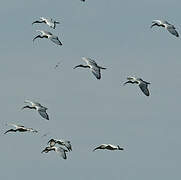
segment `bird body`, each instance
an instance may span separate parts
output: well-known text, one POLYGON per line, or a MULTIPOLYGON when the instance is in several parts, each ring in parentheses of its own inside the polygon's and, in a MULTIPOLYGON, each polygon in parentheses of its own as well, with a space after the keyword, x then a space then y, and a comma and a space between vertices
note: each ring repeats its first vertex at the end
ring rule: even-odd
POLYGON ((118 145, 117 146, 110 144, 101 144, 101 145, 97 147, 92 151, 98 150, 96 149, 101 149, 114 150, 125 150, 118 145))
POLYGON ((60 154, 61 155, 63 159, 67 159, 66 152, 69 152, 67 150, 61 147, 57 147, 53 146, 54 147, 47 147, 40 153, 48 153, 50 151, 55 151, 55 152, 60 154))
POLYGON ((55 144, 58 144, 64 146, 69 150, 67 151, 72 151, 72 147, 70 141, 59 140, 55 139, 50 139, 48 142, 48 143, 50 146, 51 147, 55 146, 55 144))
POLYGON ((129 84, 127 83, 138 84, 143 93, 147 96, 151 95, 150 94, 148 89, 148 85, 151 83, 145 81, 140 78, 130 77, 127 78, 128 81, 125 82, 124 85, 129 84))
POLYGON ((94 74, 97 79, 101 79, 101 76, 100 69, 107 69, 100 66, 98 66, 96 62, 92 59, 90 58, 82 57, 82 61, 83 59, 85 61, 87 65, 83 65, 81 64, 74 67, 75 70, 77 67, 90 68, 91 72, 94 74))
POLYGON ((46 24, 50 27, 54 29, 56 28, 56 24, 60 24, 61 23, 52 19, 53 18, 48 18, 40 17, 40 20, 34 21, 32 24, 32 25, 36 23, 45 23, 46 24))
POLYGON ((177 37, 179 37, 178 31, 177 33, 175 26, 174 28, 174 25, 171 24, 166 21, 157 20, 153 20, 152 23, 151 28, 155 26, 159 26, 163 27, 168 30, 171 34, 177 37))
POLYGON ((58 37, 58 36, 53 35, 51 32, 39 30, 36 30, 36 31, 41 33, 41 35, 39 35, 33 38, 33 42, 36 40, 34 39, 41 38, 45 38, 49 39, 56 44, 61 46, 62 44, 58 37))
POLYGON ((29 109, 33 109, 37 110, 42 117, 48 120, 49 120, 49 117, 47 113, 46 114, 46 110, 49 108, 43 106, 39 103, 38 102, 34 102, 27 100, 25 100, 25 103, 27 103, 31 104, 31 106, 27 106, 29 105, 23 107, 22 109, 29 108, 29 109))
POLYGON ((8 124, 14 126, 15 128, 16 129, 11 129, 7 130, 4 134, 5 134, 9 132, 18 132, 16 131, 23 132, 33 132, 37 133, 39 131, 32 129, 34 128, 27 128, 21 125, 12 124, 8 124))

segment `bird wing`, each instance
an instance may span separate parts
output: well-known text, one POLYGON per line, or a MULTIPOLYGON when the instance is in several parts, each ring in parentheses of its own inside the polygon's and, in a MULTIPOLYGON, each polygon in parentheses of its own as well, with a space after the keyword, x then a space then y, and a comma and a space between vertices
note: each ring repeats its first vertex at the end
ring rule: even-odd
POLYGON ((43 30, 44 34, 52 36, 54 35, 50 32, 48 31, 44 31, 43 30))
POLYGON ((94 75, 95 75, 97 79, 101 79, 101 77, 100 68, 96 66, 92 66, 91 70, 94 75))
POLYGON ((48 114, 47 114, 45 109, 40 108, 38 111, 41 116, 46 119, 49 120, 49 118, 48 114))
POLYGON ((36 102, 28 101, 30 100, 25 100, 25 103, 29 103, 33 106, 35 107, 36 106, 44 110, 47 110, 48 108, 41 105, 40 103, 36 102))
POLYGON ((25 128, 25 126, 21 125, 16 125, 18 129, 19 128, 25 128))
POLYGON ((136 81, 136 78, 134 77, 127 77, 127 80, 134 81, 136 81))
POLYGON ((33 102, 29 100, 26 100, 23 102, 31 104, 33 106, 43 106, 41 104, 37 102, 33 102))
POLYGON ((60 153, 63 158, 63 159, 67 159, 67 158, 66 154, 67 150, 61 147, 58 147, 58 149, 57 147, 55 151, 58 153, 60 153))
POLYGON ((82 57, 82 59, 88 64, 86 65, 94 66, 98 66, 96 62, 92 59, 90 58, 82 57))
POLYGON ((169 22, 165 20, 161 23, 169 25, 173 25, 169 23, 167 23, 169 22))
POLYGON ((162 24, 163 22, 160 20, 153 20, 152 23, 162 24))
POLYGON ((72 151, 72 147, 70 142, 66 141, 65 140, 64 144, 66 148, 70 151, 72 151))
POLYGON ((40 17, 40 18, 42 21, 46 21, 48 19, 44 17, 40 17))
POLYGON ((108 146, 105 144, 101 144, 101 145, 97 147, 94 149, 92 150, 94 151, 98 149, 104 149, 102 148, 108 146))
POLYGON ((134 77, 127 77, 128 82, 127 80, 123 85, 125 85, 129 83, 133 83, 132 84, 136 83, 136 80, 138 80, 134 77))
POLYGON ((179 35, 174 26, 168 26, 167 29, 170 33, 177 37, 179 37, 179 35))
POLYGON ((51 41, 58 45, 62 45, 61 41, 59 40, 57 36, 51 36, 50 39, 51 41))
POLYGON ((109 143, 106 147, 106 149, 113 150, 117 148, 117 146, 110 144, 109 143))
POLYGON ((149 96, 150 92, 149 94, 148 85, 146 83, 142 82, 140 82, 139 86, 143 93, 147 96, 149 96))
POLYGON ((59 139, 58 141, 57 139, 55 140, 57 144, 62 145, 64 145, 64 141, 59 139))
POLYGON ((46 21, 47 25, 51 27, 52 28, 54 28, 54 24, 52 19, 47 19, 46 21))
POLYGON ((16 125, 16 124, 9 123, 8 125, 14 126, 16 128, 23 127, 25 126, 20 125, 16 125))

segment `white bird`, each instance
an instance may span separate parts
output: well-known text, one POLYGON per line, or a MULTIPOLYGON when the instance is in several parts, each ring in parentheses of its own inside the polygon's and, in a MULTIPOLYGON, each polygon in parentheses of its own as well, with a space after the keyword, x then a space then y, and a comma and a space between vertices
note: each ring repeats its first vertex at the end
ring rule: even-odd
POLYGON ((49 39, 56 44, 61 46, 62 44, 58 37, 58 36, 53 35, 51 32, 39 30, 36 30, 36 31, 41 33, 41 35, 36 36, 33 40, 34 43, 35 39, 40 38, 48 38, 49 39))
POLYGON ((72 151, 72 147, 70 141, 59 140, 55 139, 50 139, 47 144, 49 144, 51 148, 52 147, 56 145, 54 144, 58 144, 64 146, 69 150, 67 151, 72 151))
POLYGON ((151 95, 150 94, 148 89, 148 85, 151 83, 142 80, 141 78, 129 77, 127 79, 128 81, 123 84, 125 85, 129 83, 136 84, 138 84, 143 93, 147 96, 151 95))
POLYGON ((124 150, 124 148, 121 148, 118 144, 117 146, 109 144, 101 144, 101 145, 97 147, 92 151, 98 150, 96 149, 101 149, 114 150, 124 150))
POLYGON ((47 113, 46 114, 46 110, 49 108, 43 106, 39 103, 38 102, 34 102, 27 100, 25 100, 25 103, 27 103, 31 104, 31 106, 25 105, 27 106, 22 107, 22 109, 29 108, 29 109, 33 109, 37 110, 42 117, 48 120, 49 120, 49 117, 47 113))
POLYGON ((67 159, 66 152, 69 152, 67 150, 61 147, 57 147, 53 146, 54 147, 47 147, 40 153, 48 153, 48 152, 53 150, 54 151, 57 153, 61 153, 59 154, 61 155, 63 159, 67 159))
POLYGON ((9 132, 18 132, 16 131, 23 132, 31 132, 36 133, 39 131, 32 129, 34 128, 27 128, 21 125, 11 124, 7 124, 10 125, 11 125, 15 127, 15 129, 11 129, 7 130, 4 134, 8 133, 9 132))
POLYGON ((46 24, 50 27, 54 29, 56 28, 56 24, 60 24, 61 23, 52 19, 53 18, 48 18, 40 17, 40 20, 34 21, 32 24, 32 25, 36 23, 45 23, 46 24))
POLYGON ((178 31, 177 33, 175 26, 174 28, 174 25, 171 24, 166 21, 157 20, 153 20, 152 23, 151 28, 154 26, 159 26, 163 27, 168 30, 171 34, 177 37, 179 37, 178 31))
POLYGON ((91 72, 94 74, 97 79, 101 79, 101 76, 100 69, 107 69, 100 66, 98 66, 96 62, 92 59, 90 58, 82 57, 82 61, 83 59, 87 64, 88 65, 83 65, 81 64, 74 67, 73 69, 76 69, 77 67, 90 68, 91 72))

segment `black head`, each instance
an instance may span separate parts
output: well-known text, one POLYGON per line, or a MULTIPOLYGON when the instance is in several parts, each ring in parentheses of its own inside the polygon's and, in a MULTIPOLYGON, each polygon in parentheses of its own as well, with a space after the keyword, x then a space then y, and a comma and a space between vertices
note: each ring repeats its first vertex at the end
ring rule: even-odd
POLYGON ((118 150, 124 150, 124 148, 122 148, 118 145, 117 144, 118 150))

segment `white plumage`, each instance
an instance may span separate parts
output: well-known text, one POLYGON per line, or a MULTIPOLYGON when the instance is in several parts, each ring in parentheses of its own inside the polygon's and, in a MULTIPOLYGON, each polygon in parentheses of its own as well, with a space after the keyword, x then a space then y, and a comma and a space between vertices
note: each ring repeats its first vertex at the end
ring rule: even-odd
POLYGON ((46 114, 46 110, 49 108, 43 106, 39 103, 38 102, 34 102, 27 100, 25 100, 25 103, 27 103, 31 104, 31 106, 27 106, 29 105, 23 107, 22 109, 29 108, 29 109, 33 109, 37 110, 40 115, 44 118, 48 120, 49 120, 49 117, 47 113, 46 114))
POLYGON ((78 67, 89 68, 90 68, 91 72, 94 74, 97 79, 101 79, 101 74, 100 69, 107 69, 100 66, 98 66, 96 62, 92 59, 90 58, 82 57, 82 61, 83 59, 85 61, 87 65, 83 65, 81 64, 74 67, 74 69, 78 67))
POLYGON ((54 151, 59 154, 60 154, 63 159, 67 159, 67 158, 66 154, 67 150, 61 147, 57 147, 53 146, 54 147, 47 147, 40 153, 48 153, 50 151, 54 151))
POLYGON ((72 147, 70 141, 61 140, 59 139, 60 140, 54 139, 50 139, 48 142, 48 143, 50 146, 51 147, 55 146, 55 144, 58 144, 64 146, 69 150, 67 151, 72 151, 72 147))
POLYGON ((41 35, 36 36, 33 40, 34 43, 35 39, 40 38, 48 38, 49 39, 56 44, 61 46, 62 44, 58 37, 58 36, 53 35, 51 32, 39 30, 36 30, 36 31, 41 33, 41 35))
POLYGON ((113 150, 124 150, 124 148, 121 148, 118 144, 117 146, 110 144, 102 144, 100 145, 94 149, 92 150, 94 151, 98 149, 102 149, 113 150))
POLYGON ((15 129, 11 129, 7 130, 4 134, 5 134, 9 132, 18 132, 16 131, 23 132, 31 132, 36 133, 39 131, 32 129, 34 128, 27 128, 21 125, 11 124, 11 123, 7 125, 10 125, 15 127, 15 129))
POLYGON ((127 78, 128 82, 127 80, 124 84, 125 85, 129 83, 134 84, 138 84, 143 93, 147 96, 151 95, 150 94, 148 89, 148 85, 151 83, 142 80, 141 78, 129 77, 127 78))
POLYGON ((34 21, 32 24, 32 25, 36 23, 45 23, 46 24, 50 27, 54 29, 56 28, 56 24, 60 24, 61 23, 52 19, 53 18, 48 18, 40 17, 40 20, 34 21))
POLYGON ((153 20, 152 23, 151 28, 155 26, 159 26, 160 28, 160 26, 165 28, 166 29, 173 35, 177 37, 179 37, 178 31, 177 33, 175 26, 174 28, 174 25, 171 24, 166 21, 157 20, 153 20))

